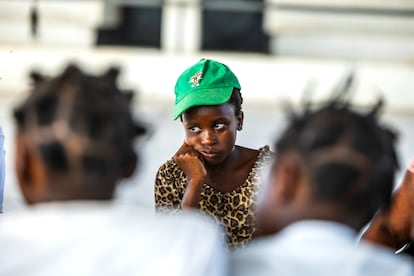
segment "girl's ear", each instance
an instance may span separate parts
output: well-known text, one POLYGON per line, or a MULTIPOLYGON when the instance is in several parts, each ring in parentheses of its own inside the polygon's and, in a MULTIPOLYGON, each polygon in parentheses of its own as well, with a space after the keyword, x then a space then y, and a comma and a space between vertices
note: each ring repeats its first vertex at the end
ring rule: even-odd
POLYGON ((243 111, 239 111, 241 112, 237 115, 237 130, 240 130, 238 131, 242 130, 243 127, 244 115, 243 111))
POLYGON ((23 134, 17 134, 15 141, 15 169, 20 189, 27 203, 32 204, 46 199, 48 195, 46 176, 47 173, 42 159, 38 151, 30 146, 32 145, 27 142, 23 134))

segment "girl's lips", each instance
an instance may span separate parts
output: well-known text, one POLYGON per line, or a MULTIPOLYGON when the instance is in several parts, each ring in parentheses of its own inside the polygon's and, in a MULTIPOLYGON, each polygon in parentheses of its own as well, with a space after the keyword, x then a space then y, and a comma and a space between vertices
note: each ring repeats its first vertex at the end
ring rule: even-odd
POLYGON ((218 156, 219 154, 215 152, 203 152, 202 150, 201 154, 205 157, 212 159, 218 156))

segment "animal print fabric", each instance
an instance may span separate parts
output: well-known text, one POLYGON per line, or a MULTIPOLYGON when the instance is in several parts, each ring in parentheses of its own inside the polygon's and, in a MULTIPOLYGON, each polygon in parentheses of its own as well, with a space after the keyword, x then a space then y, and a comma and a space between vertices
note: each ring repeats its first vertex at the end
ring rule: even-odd
MULTIPOLYGON (((231 247, 244 245, 251 240, 255 230, 254 223, 254 212, 258 190, 262 183, 263 173, 268 166, 273 155, 268 146, 265 146, 259 149, 259 154, 255 162, 253 167, 244 183, 231 192, 223 193, 218 191, 206 184, 204 184, 199 204, 199 209, 210 215, 221 225, 226 229, 226 238, 227 242, 231 247)), ((156 177, 154 190, 155 196, 155 205, 158 211, 175 212, 181 208, 181 200, 184 194, 187 184, 186 176, 172 158, 161 166, 158 171, 156 177)))

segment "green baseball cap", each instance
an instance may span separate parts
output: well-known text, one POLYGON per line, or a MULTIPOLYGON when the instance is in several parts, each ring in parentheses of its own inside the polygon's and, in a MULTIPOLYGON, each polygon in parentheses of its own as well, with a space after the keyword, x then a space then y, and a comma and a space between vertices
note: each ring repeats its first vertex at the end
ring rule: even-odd
POLYGON ((173 113, 173 119, 175 120, 184 112, 190 108, 195 106, 212 105, 218 105, 223 104, 229 100, 234 88, 242 89, 237 78, 228 66, 213 60, 203 58, 197 63, 191 66, 180 75, 175 86, 175 94, 176 96, 173 113))

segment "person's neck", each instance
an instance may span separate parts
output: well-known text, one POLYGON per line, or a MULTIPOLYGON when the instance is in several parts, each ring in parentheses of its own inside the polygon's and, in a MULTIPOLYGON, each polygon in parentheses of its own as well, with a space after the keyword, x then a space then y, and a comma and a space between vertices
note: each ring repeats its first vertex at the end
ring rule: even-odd
POLYGON ((306 206, 304 205, 300 208, 291 210, 284 215, 282 221, 281 219, 280 227, 283 228, 291 224, 299 221, 312 220, 327 221, 334 222, 346 225, 352 228, 356 231, 360 231, 361 227, 362 227, 361 223, 360 214, 351 214, 345 211, 341 206, 337 206, 335 203, 329 202, 315 202, 306 206))
POLYGON ((206 169, 209 173, 215 174, 217 171, 221 171, 230 169, 236 165, 239 155, 239 148, 238 146, 234 146, 232 150, 226 158, 219 164, 207 164, 205 165, 206 169))

